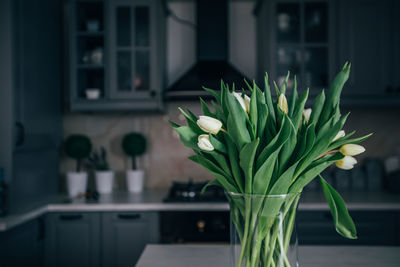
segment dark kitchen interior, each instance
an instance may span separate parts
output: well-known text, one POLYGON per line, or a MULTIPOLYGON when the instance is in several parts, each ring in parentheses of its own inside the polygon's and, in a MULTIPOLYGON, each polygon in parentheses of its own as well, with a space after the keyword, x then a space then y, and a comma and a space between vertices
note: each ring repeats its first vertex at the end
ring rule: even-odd
MULTIPOLYGON (((312 101, 323 88, 327 88, 346 61, 351 62, 351 74, 341 96, 342 114, 352 111, 345 127, 346 134, 357 128, 356 136, 375 133, 362 144, 367 151, 357 157, 358 163, 354 169, 347 171, 336 168, 334 164, 324 171, 323 177, 341 193, 357 226, 358 240, 346 239, 337 234, 320 185, 316 179, 307 186, 301 196, 296 223, 299 246, 345 246, 400 247, 400 1, 391 0, 67 0, 0 0, 0 266, 136 266, 148 244, 177 245, 228 245, 230 234, 229 207, 224 190, 211 185, 203 195, 201 190, 214 176, 187 158, 194 152, 183 146, 178 135, 170 126, 169 120, 185 124, 185 119, 177 107, 187 107, 198 116, 202 114, 199 96, 211 107, 211 96, 201 86, 218 90, 221 78, 241 91, 247 82, 263 85, 265 72, 280 85, 285 79, 288 70, 297 78, 299 93, 309 87, 312 101), (75 144, 87 146, 87 157, 76 153, 75 144)), ((291 93, 295 81, 291 78, 288 82, 287 94, 291 93)))

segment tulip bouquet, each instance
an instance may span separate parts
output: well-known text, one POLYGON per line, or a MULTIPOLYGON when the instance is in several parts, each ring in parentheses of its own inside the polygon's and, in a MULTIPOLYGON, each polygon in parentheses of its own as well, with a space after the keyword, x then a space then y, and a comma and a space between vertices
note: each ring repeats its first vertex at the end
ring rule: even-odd
POLYGON ((182 126, 170 121, 172 126, 178 133, 183 144, 193 150, 195 154, 190 159, 208 169, 216 178, 207 185, 217 185, 225 189, 231 206, 231 218, 241 245, 240 252, 235 262, 236 266, 287 266, 291 265, 286 254, 294 225, 297 204, 300 194, 305 186, 318 176, 332 214, 335 229, 342 237, 357 238, 355 226, 340 195, 321 177, 321 172, 333 163, 338 167, 347 170, 352 168, 357 162, 354 156, 366 150, 358 144, 370 135, 350 139, 354 132, 346 134, 342 129, 349 114, 341 115, 339 105, 342 88, 349 76, 350 64, 346 63, 334 79, 326 96, 323 89, 315 99, 311 109, 305 109, 309 89, 298 95, 295 77, 292 93, 288 101, 285 95, 290 73, 280 87, 274 82, 277 99, 273 99, 267 74, 263 91, 254 83, 246 84, 251 95, 247 96, 244 90, 236 93, 234 84, 231 88, 222 81, 220 91, 205 88, 216 100, 211 102, 213 110, 200 98, 201 107, 204 114, 198 117, 189 110, 180 109, 187 121, 187 126, 182 126), (261 196, 273 196, 268 199, 261 196), (237 196, 244 196, 241 201, 237 196))

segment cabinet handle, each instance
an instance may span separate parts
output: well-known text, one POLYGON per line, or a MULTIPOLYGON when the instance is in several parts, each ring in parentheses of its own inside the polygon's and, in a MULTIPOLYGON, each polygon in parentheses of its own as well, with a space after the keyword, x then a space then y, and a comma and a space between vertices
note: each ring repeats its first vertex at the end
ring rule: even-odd
POLYGON ((141 215, 139 214, 118 214, 118 218, 128 220, 133 220, 140 219, 141 215))
POLYGON ((83 216, 80 214, 76 214, 72 215, 61 215, 58 217, 62 220, 77 220, 82 219, 83 216))

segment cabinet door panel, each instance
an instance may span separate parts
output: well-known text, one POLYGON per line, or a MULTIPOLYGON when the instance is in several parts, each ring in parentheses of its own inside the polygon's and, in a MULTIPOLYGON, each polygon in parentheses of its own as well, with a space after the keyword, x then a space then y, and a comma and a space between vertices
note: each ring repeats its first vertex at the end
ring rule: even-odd
POLYGON ((100 233, 100 218, 99 214, 93 213, 56 213, 54 214, 49 214, 46 219, 46 247, 45 262, 46 266, 92 266, 94 267, 99 265, 100 249, 99 241, 100 233))
POLYGON ((339 27, 340 42, 339 63, 341 64, 346 61, 350 61, 352 65, 351 75, 347 84, 351 89, 342 91, 344 95, 368 96, 385 95, 389 87, 392 86, 392 77, 391 73, 393 64, 391 59, 393 48, 393 23, 392 0, 379 1, 375 0, 367 0, 363 1, 357 0, 344 0, 340 2, 339 17, 340 26, 339 27))
POLYGON ((358 239, 355 240, 347 239, 341 236, 335 231, 331 215, 329 211, 299 211, 297 218, 297 229, 299 241, 300 244, 313 245, 396 245, 399 241, 397 236, 393 234, 397 232, 398 219, 397 218, 398 215, 394 212, 376 211, 351 211, 350 213, 356 225, 358 239))
POLYGON ((5 232, 0 232, 0 266, 4 267, 27 266, 37 267, 42 266, 43 244, 42 236, 40 232, 43 226, 40 218, 16 227, 5 232))
POLYGON ((134 266, 143 251, 144 247, 149 243, 158 243, 159 237, 158 214, 154 213, 105 213, 102 215, 103 231, 103 237, 102 241, 103 253, 103 262, 104 266, 134 266))
POLYGON ((110 71, 110 95, 112 99, 124 99, 147 100, 153 99, 156 86, 155 80, 156 76, 156 57, 157 55, 155 38, 157 37, 156 30, 155 1, 131 1, 119 0, 110 3, 110 25, 111 31, 109 32, 111 73, 110 71))

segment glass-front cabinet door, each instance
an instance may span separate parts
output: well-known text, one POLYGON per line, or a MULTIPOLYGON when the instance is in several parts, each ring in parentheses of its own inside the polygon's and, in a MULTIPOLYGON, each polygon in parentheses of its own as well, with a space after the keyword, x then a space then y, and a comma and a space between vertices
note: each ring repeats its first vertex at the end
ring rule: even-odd
POLYGON ((288 90, 290 91, 293 85, 293 76, 295 74, 301 91, 308 87, 310 88, 310 94, 313 95, 321 89, 327 87, 331 78, 330 75, 331 57, 330 49, 332 40, 331 34, 331 14, 330 12, 331 4, 329 0, 300 0, 294 1, 288 0, 278 1, 271 2, 272 19, 267 22, 271 24, 273 30, 270 35, 271 44, 269 69, 264 70, 272 73, 273 78, 277 80, 281 84, 284 80, 288 70, 291 72, 292 79, 289 81, 288 90))
POLYGON ((155 66, 155 39, 152 24, 155 23, 154 5, 154 1, 148 0, 118 0, 116 1, 110 1, 110 46, 110 94, 113 99, 126 99, 130 98, 139 99, 147 99, 155 96, 153 71, 152 70, 155 66))
POLYGON ((87 1, 79 0, 74 3, 75 18, 72 21, 71 33, 72 37, 71 40, 73 49, 71 63, 73 67, 71 72, 73 84, 73 100, 82 101, 88 101, 101 100, 106 97, 105 82, 105 66, 103 58, 104 50, 104 32, 105 26, 104 19, 104 3, 101 1, 87 1))

